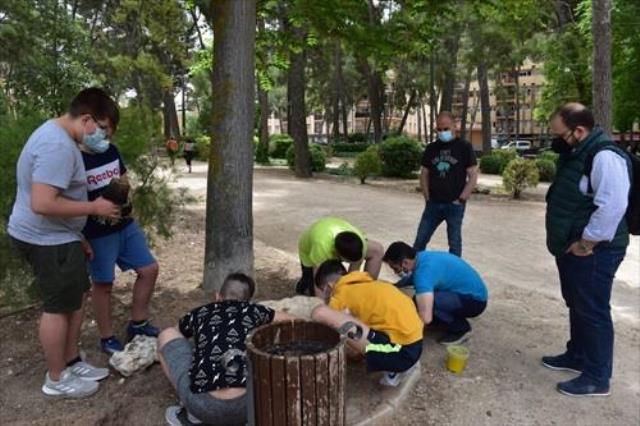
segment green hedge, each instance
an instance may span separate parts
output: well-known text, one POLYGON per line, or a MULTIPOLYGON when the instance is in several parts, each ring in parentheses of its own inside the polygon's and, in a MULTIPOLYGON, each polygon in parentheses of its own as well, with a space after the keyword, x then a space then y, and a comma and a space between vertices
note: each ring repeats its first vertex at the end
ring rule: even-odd
POLYGON ((417 140, 404 136, 397 136, 386 139, 380 146, 379 152, 383 165, 382 173, 386 176, 392 177, 409 178, 413 177, 413 173, 420 167, 420 163, 422 152, 421 144, 417 140))
MULTIPOLYGON (((316 144, 310 144, 309 148, 310 148, 312 163, 312 172, 321 172, 325 170, 326 166, 326 156, 325 152, 320 145, 316 144)), ((291 145, 286 152, 286 156, 287 164, 291 170, 295 169, 295 146, 291 145)))
POLYGON ((517 158, 517 153, 515 150, 507 149, 495 149, 491 153, 481 157, 479 165, 481 172, 487 174, 502 174, 509 162, 517 158))
POLYGON ((287 152, 290 147, 293 146, 293 139, 287 134, 277 134, 271 136, 269 144, 270 146, 270 157, 280 159, 287 159, 287 152))
POLYGON ((348 135, 347 136, 347 143, 365 143, 369 140, 368 139, 367 135, 363 133, 353 133, 348 135))
POLYGON ((535 160, 535 163, 538 169, 539 173, 540 181, 546 182, 550 182, 554 179, 557 169, 556 162, 547 158, 540 157, 535 160))
POLYGON ((370 145, 366 143, 335 143, 331 145, 335 154, 346 153, 360 153, 366 151, 370 145))

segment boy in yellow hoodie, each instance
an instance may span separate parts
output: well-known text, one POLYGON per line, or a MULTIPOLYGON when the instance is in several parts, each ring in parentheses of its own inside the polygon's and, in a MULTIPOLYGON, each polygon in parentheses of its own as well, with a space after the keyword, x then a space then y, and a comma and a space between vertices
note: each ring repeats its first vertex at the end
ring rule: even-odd
POLYGON ((391 386, 397 386, 402 378, 400 374, 412 368, 418 361, 422 352, 423 324, 411 299, 392 284, 375 280, 367 272, 354 272, 348 273, 340 261, 330 260, 323 263, 317 270, 315 280, 318 294, 323 294, 328 306, 321 306, 315 309, 312 315, 312 319, 338 329, 351 320, 363 328, 362 337, 348 340, 349 347, 365 357, 368 372, 385 371, 381 384, 391 386))

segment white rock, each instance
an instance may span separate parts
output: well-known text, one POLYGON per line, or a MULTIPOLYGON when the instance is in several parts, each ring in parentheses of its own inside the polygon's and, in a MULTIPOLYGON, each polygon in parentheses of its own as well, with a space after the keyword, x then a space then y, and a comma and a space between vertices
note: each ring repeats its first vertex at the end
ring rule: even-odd
POLYGON ((147 336, 137 335, 132 341, 125 345, 124 351, 115 353, 110 358, 109 363, 113 368, 120 372, 123 376, 127 377, 131 375, 135 372, 146 368, 158 360, 157 355, 157 338, 147 336))
POLYGON ((318 306, 324 304, 323 300, 317 297, 299 296, 296 296, 279 300, 260 301, 258 303, 268 307, 277 311, 283 312, 300 318, 310 319, 312 311, 318 306))

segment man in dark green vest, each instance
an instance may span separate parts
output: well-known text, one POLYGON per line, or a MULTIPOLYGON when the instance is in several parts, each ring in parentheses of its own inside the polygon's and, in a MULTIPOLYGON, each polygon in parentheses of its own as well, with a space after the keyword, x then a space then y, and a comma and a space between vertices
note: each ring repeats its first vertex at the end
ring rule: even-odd
POLYGON ((593 114, 581 104, 571 103, 558 109, 551 118, 551 131, 556 135, 551 148, 560 154, 556 176, 547 194, 546 228, 548 249, 555 258, 560 278, 562 295, 569 309, 570 336, 565 353, 557 356, 546 356, 542 358, 543 365, 553 370, 573 371, 581 375, 571 380, 558 383, 557 388, 561 393, 572 396, 606 396, 610 394, 614 333, 609 304, 614 276, 625 255, 629 239, 625 215, 630 187, 629 163, 623 153, 611 146, 610 138, 601 128, 594 126, 593 114), (585 164, 592 163, 591 172, 585 175, 585 164))

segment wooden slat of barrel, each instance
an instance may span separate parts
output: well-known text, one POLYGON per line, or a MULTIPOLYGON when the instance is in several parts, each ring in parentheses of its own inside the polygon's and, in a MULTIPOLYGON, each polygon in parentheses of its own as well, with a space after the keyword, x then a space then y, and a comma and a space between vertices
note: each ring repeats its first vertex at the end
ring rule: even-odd
POLYGON ((330 425, 329 406, 329 394, 330 390, 329 373, 329 356, 325 353, 315 355, 315 374, 316 396, 317 426, 326 426, 330 425))
POLYGON ((339 405, 340 393, 339 391, 340 387, 340 367, 339 348, 335 348, 328 352, 328 377, 329 381, 328 385, 330 390, 329 395, 329 423, 333 426, 342 424, 340 418, 340 413, 338 409, 339 405))
POLYGON ((338 412, 338 424, 343 426, 346 422, 345 400, 344 396, 346 389, 346 353, 345 345, 341 345, 338 349, 339 361, 338 368, 339 386, 338 393, 340 397, 337 402, 338 412))
POLYGON ((264 355, 258 354, 257 359, 257 375, 258 379, 256 396, 260 400, 256 412, 260 421, 259 426, 272 426, 273 417, 271 412, 272 406, 271 383, 271 365, 269 357, 264 355))
POLYGON ((315 373, 315 357, 311 355, 300 356, 300 367, 302 403, 302 425, 307 426, 315 426, 317 423, 316 402, 316 395, 315 382, 316 378, 315 373))
POLYGON ((271 414, 274 420, 274 425, 287 425, 287 407, 288 403, 286 389, 286 364, 285 357, 281 356, 276 356, 271 359, 271 400, 272 409, 271 414))
POLYGON ((288 425, 295 426, 300 425, 302 421, 301 414, 301 388, 299 372, 300 366, 300 362, 298 357, 286 357, 286 387, 287 409, 287 417, 288 425))

